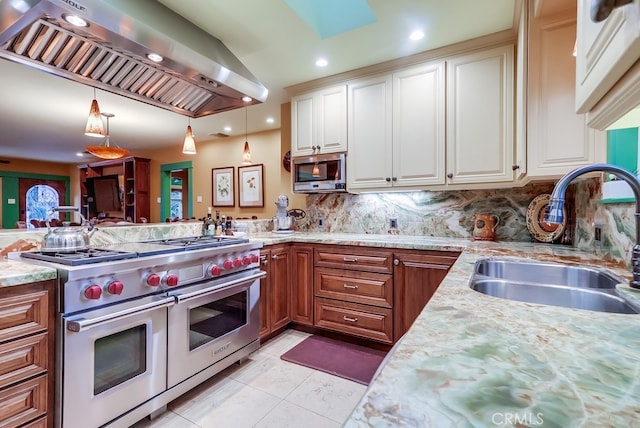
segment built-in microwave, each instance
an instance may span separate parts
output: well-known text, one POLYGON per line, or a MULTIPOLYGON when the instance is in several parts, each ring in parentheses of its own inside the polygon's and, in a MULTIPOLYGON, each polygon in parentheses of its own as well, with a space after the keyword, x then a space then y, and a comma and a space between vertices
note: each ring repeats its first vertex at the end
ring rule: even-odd
POLYGON ((292 167, 292 171, 293 193, 311 193, 342 192, 346 192, 346 178, 345 171, 346 157, 345 153, 335 153, 333 154, 323 154, 293 158, 291 163, 292 167))

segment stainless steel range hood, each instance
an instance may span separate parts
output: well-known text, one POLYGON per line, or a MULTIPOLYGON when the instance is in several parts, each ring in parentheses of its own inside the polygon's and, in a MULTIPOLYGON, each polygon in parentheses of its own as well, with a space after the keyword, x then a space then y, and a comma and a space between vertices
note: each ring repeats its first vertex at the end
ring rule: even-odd
POLYGON ((241 99, 247 95, 256 103, 266 101, 268 91, 221 42, 156 1, 150 0, 80 0, 0 0, 0 57, 31 66, 59 76, 192 117, 201 117, 249 105, 241 99), (87 27, 75 27, 64 19, 73 13, 88 22, 87 27), (165 58, 159 63, 155 63, 146 56, 152 52, 165 58))

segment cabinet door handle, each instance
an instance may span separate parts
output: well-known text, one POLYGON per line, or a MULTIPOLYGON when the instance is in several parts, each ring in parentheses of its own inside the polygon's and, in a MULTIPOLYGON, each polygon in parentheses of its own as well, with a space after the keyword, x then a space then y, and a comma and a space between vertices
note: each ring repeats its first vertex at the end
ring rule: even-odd
POLYGON ((518 165, 512 165, 512 170, 515 171, 519 169, 521 167, 518 165))
POLYGON ((397 177, 392 177, 392 181, 396 182, 397 181, 397 177))
POLYGON ((343 283, 343 287, 347 289, 356 289, 356 290, 358 289, 358 285, 350 285, 345 283, 344 285, 343 283))
POLYGON ((262 261, 262 263, 264 266, 268 265, 268 261, 266 259, 262 261))
POLYGON ((343 257, 343 261, 349 263, 357 263, 358 260, 357 257, 349 258, 351 257, 343 257))
POLYGON ((453 178, 453 173, 448 173, 447 176, 450 180, 451 179, 453 178))
POLYGON ((398 266, 400 263, 399 258, 398 260, 397 258, 393 260, 393 264, 396 266, 398 266))
POLYGON ((278 255, 273 255, 272 258, 273 260, 277 260, 278 259, 278 255))
POLYGON ((343 320, 351 322, 357 322, 358 320, 358 318, 352 318, 345 316, 343 316, 343 320))
POLYGON ((392 181, 391 180, 391 177, 385 177, 385 181, 388 182, 392 181))

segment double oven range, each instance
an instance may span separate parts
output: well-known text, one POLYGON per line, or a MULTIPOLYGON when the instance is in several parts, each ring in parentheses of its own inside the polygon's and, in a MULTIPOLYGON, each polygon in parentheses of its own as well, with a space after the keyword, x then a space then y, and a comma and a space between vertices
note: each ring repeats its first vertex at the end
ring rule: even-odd
POLYGON ((126 427, 146 416, 161 413, 169 402, 233 363, 244 360, 259 347, 259 301, 260 279, 266 274, 259 269, 259 250, 261 244, 231 237, 196 237, 149 242, 120 244, 73 253, 49 254, 36 252, 20 253, 21 260, 56 267, 59 277, 57 330, 56 381, 56 425, 64 428, 109 426, 126 427))

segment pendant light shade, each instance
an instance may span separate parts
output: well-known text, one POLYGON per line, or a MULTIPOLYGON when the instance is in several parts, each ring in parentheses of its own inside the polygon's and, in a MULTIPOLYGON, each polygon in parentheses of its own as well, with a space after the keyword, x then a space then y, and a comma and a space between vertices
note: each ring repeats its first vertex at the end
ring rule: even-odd
POLYGON ((95 97, 95 87, 94 89, 94 98, 91 104, 89 116, 87 120, 85 131, 85 135, 93 137, 105 137, 105 132, 101 115, 98 103, 95 97))
POLYGON ((252 164, 250 150, 247 137, 247 109, 245 106, 245 141, 244 148, 242 156, 242 164, 244 165, 248 165, 252 164))
POLYGON ((189 124, 186 131, 182 150, 183 154, 196 154, 195 140, 194 139, 191 126, 189 124))
POLYGON ((103 145, 89 146, 86 147, 86 150, 93 155, 103 159, 118 159, 123 157, 128 154, 128 150, 121 148, 117 146, 110 146, 109 119, 115 115, 108 113, 102 113, 102 117, 103 116, 107 118, 107 125, 105 139, 103 145))

